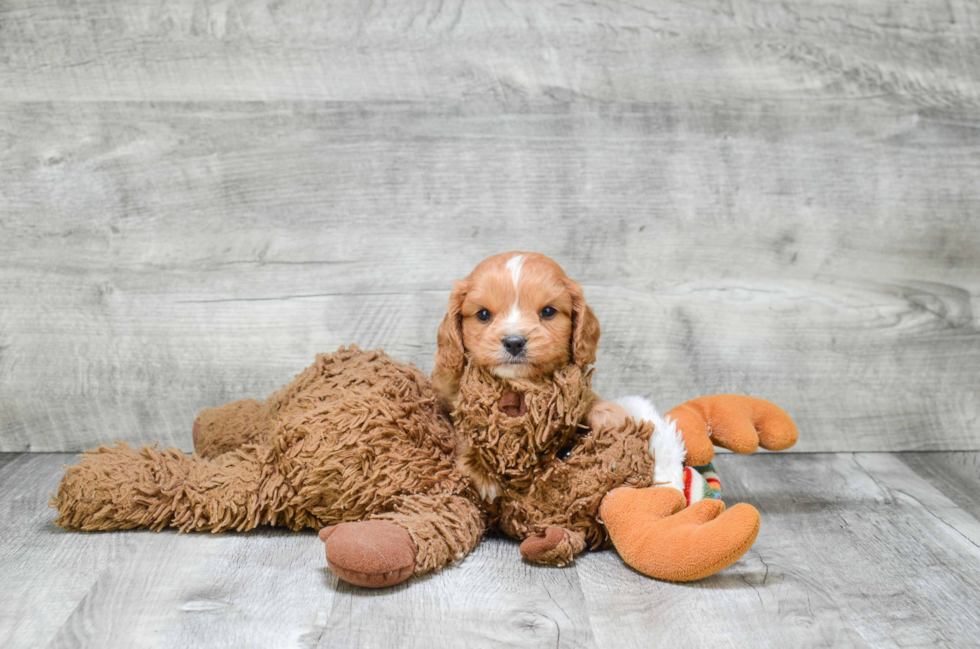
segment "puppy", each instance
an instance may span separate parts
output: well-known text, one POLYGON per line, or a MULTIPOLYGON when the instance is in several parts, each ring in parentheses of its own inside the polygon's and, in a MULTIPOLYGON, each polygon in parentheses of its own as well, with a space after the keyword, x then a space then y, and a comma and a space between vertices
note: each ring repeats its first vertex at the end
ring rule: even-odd
MULTIPOLYGON (((598 320, 585 300, 579 283, 569 278, 556 262, 539 253, 507 252, 490 257, 482 262, 464 279, 456 282, 450 296, 447 313, 438 330, 438 347, 431 379, 450 409, 456 398, 466 355, 475 363, 504 378, 544 379, 571 362, 585 368, 594 363, 600 332, 598 320)), ((591 405, 586 423, 593 428, 623 424, 628 414, 620 405, 596 397, 591 405)), ((469 476, 478 486, 487 481, 489 476, 469 476)))

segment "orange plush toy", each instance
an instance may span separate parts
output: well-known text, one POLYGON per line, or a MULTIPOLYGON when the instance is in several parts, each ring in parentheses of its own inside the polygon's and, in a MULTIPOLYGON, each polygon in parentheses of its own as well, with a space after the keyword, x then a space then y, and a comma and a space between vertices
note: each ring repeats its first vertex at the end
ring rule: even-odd
POLYGON ((738 504, 728 510, 720 499, 720 485, 710 463, 714 454, 713 444, 740 453, 753 453, 759 446, 772 451, 784 450, 794 445, 799 435, 794 422, 782 409, 764 400, 740 395, 720 394, 692 400, 670 411, 664 419, 659 419, 648 402, 636 396, 619 400, 634 416, 656 421, 658 428, 651 446, 661 458, 679 450, 685 454, 683 465, 679 469, 675 460, 655 469, 655 481, 662 486, 644 490, 618 489, 607 494, 599 509, 609 534, 624 561, 644 574, 672 581, 691 581, 708 576, 732 564, 752 546, 759 531, 760 517, 757 510, 749 504, 738 504), (673 443, 682 438, 680 449, 673 443))

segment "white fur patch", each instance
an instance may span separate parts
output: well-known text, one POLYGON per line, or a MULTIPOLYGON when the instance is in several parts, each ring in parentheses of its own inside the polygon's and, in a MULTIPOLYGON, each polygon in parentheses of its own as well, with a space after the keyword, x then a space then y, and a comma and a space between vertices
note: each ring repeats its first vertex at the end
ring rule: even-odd
POLYGON ((520 334, 519 327, 521 316, 521 314, 518 306, 515 300, 515 304, 513 305, 506 321, 506 331, 510 334, 520 334))
POLYGON ((490 367, 490 371, 497 376, 503 378, 515 379, 516 378, 524 378, 528 369, 526 365, 521 364, 517 365, 507 364, 501 364, 490 367))
POLYGON ((514 335, 521 334, 518 326, 521 318, 521 313, 519 307, 519 280, 524 256, 519 254, 512 257, 506 262, 506 266, 511 274, 515 290, 515 299, 510 312, 506 321, 507 333, 514 335))
POLYGON ((488 485, 479 485, 478 491, 481 497, 482 498, 489 503, 491 503, 496 500, 499 495, 498 486, 495 484, 490 484, 488 485))
POLYGON ((626 396, 615 401, 630 413, 634 419, 650 421, 654 426, 654 432, 651 437, 649 447, 654 456, 654 483, 674 487, 684 493, 684 462, 686 458, 686 450, 681 433, 676 427, 676 421, 661 417, 653 404, 648 399, 638 396, 626 396))
POLYGON ((506 263, 506 267, 510 271, 516 292, 518 286, 519 279, 523 261, 523 255, 519 254, 510 258, 506 263))

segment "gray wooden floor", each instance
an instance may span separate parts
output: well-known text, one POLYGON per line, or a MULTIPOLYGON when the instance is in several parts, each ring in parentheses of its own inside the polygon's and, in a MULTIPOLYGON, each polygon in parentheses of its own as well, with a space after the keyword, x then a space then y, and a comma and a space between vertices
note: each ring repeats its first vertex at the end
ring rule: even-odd
POLYGON ((753 550, 730 570, 690 586, 652 581, 628 569, 612 551, 586 555, 570 568, 550 569, 522 563, 515 542, 490 538, 462 563, 433 576, 386 591, 368 591, 340 583, 326 567, 316 535, 265 528, 248 534, 192 535, 141 533, 69 534, 52 525, 53 512, 45 507, 48 492, 54 490, 70 454, 0 454, 0 641, 1 647, 378 647, 417 647, 519 645, 528 647, 843 646, 974 646, 980 634, 980 452, 720 456, 718 460, 729 502, 750 501, 763 513, 763 529, 753 550))

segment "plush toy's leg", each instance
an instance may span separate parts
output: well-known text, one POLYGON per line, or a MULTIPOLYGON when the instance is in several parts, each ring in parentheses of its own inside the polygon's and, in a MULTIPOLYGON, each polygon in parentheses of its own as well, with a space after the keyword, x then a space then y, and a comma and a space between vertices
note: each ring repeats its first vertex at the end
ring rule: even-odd
POLYGON ((583 534, 557 526, 548 526, 544 531, 527 538, 521 543, 520 550, 523 557, 532 562, 547 565, 556 565, 560 567, 570 563, 574 557, 585 549, 585 538, 583 534))
POLYGON ((59 511, 55 523, 68 529, 85 531, 145 528, 158 531, 166 527, 176 527, 183 531, 206 530, 216 531, 250 529, 261 523, 274 522, 275 504, 288 496, 288 487, 282 477, 275 473, 271 459, 272 449, 265 447, 247 446, 212 460, 188 456, 176 449, 159 450, 151 447, 143 447, 137 450, 122 444, 86 452, 79 463, 68 468, 51 503, 59 511))
POLYGON ((726 511, 724 503, 719 500, 702 500, 686 508, 684 494, 668 486, 637 489, 622 487, 607 493, 600 506, 600 515, 615 547, 625 562, 648 576, 669 581, 692 581, 709 576, 729 566, 747 552, 756 539, 760 524, 759 514, 751 505, 739 504, 726 511))
POLYGON ((193 425, 192 433, 195 452, 203 458, 213 458, 247 444, 266 444, 271 431, 271 427, 268 415, 262 403, 253 399, 246 399, 228 403, 218 407, 204 409, 198 415, 193 425))
POLYGON ((376 515, 365 521, 343 523, 320 530, 320 538, 324 541, 328 565, 344 581, 364 587, 383 587, 397 584, 412 576, 438 569, 465 556, 474 548, 482 536, 485 527, 484 516, 471 501, 461 496, 445 495, 411 495, 396 499, 390 511, 376 515))
POLYGON ((777 451, 786 449, 794 445, 798 438, 797 427, 787 413, 773 403, 757 398, 740 395, 722 394, 701 397, 684 403, 667 413, 667 417, 676 420, 677 428, 681 430, 687 452, 687 464, 694 466, 708 464, 714 456, 713 444, 739 453, 753 453, 759 445, 768 450, 777 451))

